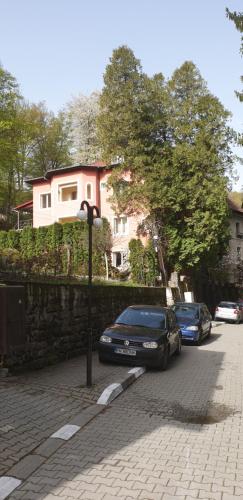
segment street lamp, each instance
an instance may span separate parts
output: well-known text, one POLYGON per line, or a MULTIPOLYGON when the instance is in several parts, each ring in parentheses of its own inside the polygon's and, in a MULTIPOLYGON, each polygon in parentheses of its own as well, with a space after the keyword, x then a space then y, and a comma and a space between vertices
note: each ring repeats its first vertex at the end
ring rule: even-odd
POLYGON ((88 388, 92 386, 92 317, 91 313, 92 301, 92 227, 93 225, 98 228, 101 228, 102 224, 102 219, 100 218, 100 214, 99 210, 97 206, 91 206, 85 199, 81 204, 77 216, 81 221, 87 221, 89 229, 88 236, 88 336, 87 359, 87 366, 86 364, 87 372, 87 380, 86 384, 88 388))

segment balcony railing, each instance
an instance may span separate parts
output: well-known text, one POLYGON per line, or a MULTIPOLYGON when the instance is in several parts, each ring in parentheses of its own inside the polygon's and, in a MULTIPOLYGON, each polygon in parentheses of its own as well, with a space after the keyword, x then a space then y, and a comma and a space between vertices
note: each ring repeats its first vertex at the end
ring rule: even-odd
POLYGON ((26 227, 32 227, 33 225, 33 224, 32 220, 27 220, 23 221, 19 222, 21 223, 15 225, 15 229, 18 230, 22 230, 26 227))

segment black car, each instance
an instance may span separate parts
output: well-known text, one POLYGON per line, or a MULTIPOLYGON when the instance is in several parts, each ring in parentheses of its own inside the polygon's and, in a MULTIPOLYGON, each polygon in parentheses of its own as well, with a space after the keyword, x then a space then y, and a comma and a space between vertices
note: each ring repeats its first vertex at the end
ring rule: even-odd
POLYGON ((147 305, 134 305, 125 309, 111 326, 106 329, 100 338, 98 348, 100 361, 105 362, 109 361, 114 362, 130 364, 134 366, 148 366, 165 370, 167 367, 169 356, 175 353, 179 355, 181 350, 181 333, 173 311, 164 307, 147 305))
POLYGON ((176 315, 177 321, 180 327, 182 335, 182 340, 193 342, 199 346, 204 337, 209 336, 211 332, 211 322, 212 318, 210 313, 207 307, 204 303, 189 303, 181 302, 175 304, 172 308, 176 315))

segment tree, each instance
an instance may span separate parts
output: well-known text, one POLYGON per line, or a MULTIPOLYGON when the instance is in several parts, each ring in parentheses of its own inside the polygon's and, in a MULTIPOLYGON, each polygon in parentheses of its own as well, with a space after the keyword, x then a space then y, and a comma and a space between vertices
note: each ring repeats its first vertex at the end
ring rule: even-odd
POLYGON ((171 156, 155 185, 156 195, 153 202, 154 208, 161 206, 162 219, 164 223, 164 232, 167 238, 167 260, 174 269, 187 271, 194 268, 207 267, 218 261, 225 252, 228 244, 229 235, 228 222, 227 187, 228 177, 232 173, 233 155, 230 147, 235 135, 226 122, 231 114, 227 112, 217 98, 210 93, 196 66, 191 62, 185 62, 180 68, 176 70, 168 83, 169 100, 170 104, 169 121, 169 128, 171 132, 171 156))
MULTIPOLYGON (((243 14, 242 12, 238 12, 238 14, 236 11, 232 12, 227 8, 226 11, 227 17, 234 22, 236 28, 242 35, 243 31, 243 14)), ((242 103, 243 99, 243 91, 239 92, 236 91, 236 95, 242 103)), ((243 34, 241 37, 241 43, 240 50, 241 56, 243 53, 243 34)), ((242 84, 243 82, 243 76, 240 77, 242 84)))
POLYGON ((233 157, 230 148, 234 135, 227 122, 230 115, 223 107, 219 100, 210 93, 205 82, 194 64, 186 61, 173 75, 169 82, 165 82, 161 74, 150 78, 143 73, 140 63, 128 47, 121 47, 114 51, 104 76, 104 86, 100 101, 100 113, 98 119, 98 132, 105 159, 110 162, 118 156, 121 160, 119 168, 114 169, 109 182, 114 191, 113 199, 118 211, 132 213, 139 209, 150 216, 150 220, 155 223, 167 269, 188 270, 211 265, 225 252, 228 240, 228 212, 226 186, 232 173, 233 157))
POLYGON ((70 124, 70 138, 73 144, 72 151, 72 157, 76 163, 91 163, 99 160, 101 155, 97 137, 96 122, 99 109, 99 92, 94 92, 89 96, 80 95, 74 98, 67 106, 65 113, 70 124))
POLYGON ((68 136, 69 130, 67 121, 62 111, 56 116, 51 112, 46 109, 44 103, 35 104, 31 104, 24 102, 18 111, 18 116, 20 124, 18 165, 23 177, 30 176, 32 177, 43 176, 47 170, 54 169, 67 165, 71 162, 70 152, 69 152, 71 144, 70 140, 68 136))
POLYGON ((105 72, 104 79, 104 86, 100 100, 100 112, 97 119, 98 135, 102 151, 102 157, 109 164, 118 162, 117 168, 114 169, 109 182, 114 191, 113 200, 119 211, 133 212, 144 208, 144 203, 150 193, 152 188, 149 182, 154 165, 161 157, 163 153, 165 158, 165 147, 167 139, 166 120, 166 95, 164 79, 162 74, 156 75, 150 79, 143 71, 139 60, 134 57, 133 51, 124 45, 114 51, 105 72))
POLYGON ((21 98, 19 91, 18 85, 15 78, 0 65, 0 206, 6 217, 9 217, 11 205, 14 199, 15 189, 15 165, 18 149, 18 140, 17 111, 21 98))

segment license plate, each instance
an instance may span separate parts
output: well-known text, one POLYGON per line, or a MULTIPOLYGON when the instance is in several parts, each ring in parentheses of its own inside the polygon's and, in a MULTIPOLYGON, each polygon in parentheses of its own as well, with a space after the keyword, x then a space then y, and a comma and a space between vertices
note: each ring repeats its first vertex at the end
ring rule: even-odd
POLYGON ((134 356, 136 356, 136 350, 132 349, 116 348, 115 351, 115 353, 120 354, 134 356))

